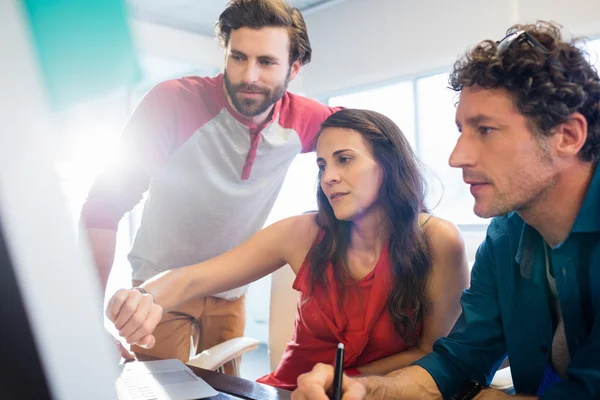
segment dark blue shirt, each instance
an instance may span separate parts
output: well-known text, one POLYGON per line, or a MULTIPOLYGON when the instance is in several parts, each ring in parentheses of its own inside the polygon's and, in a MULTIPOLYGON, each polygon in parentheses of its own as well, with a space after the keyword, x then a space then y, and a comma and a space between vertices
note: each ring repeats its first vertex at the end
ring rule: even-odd
MULTIPOLYGON (((436 340, 433 353, 416 362, 431 374, 445 398, 451 398, 468 380, 488 384, 498 368, 508 354, 516 393, 535 395, 550 361, 550 353, 555 328, 551 311, 552 299, 545 268, 544 240, 536 230, 525 223, 516 212, 494 219, 489 226, 485 240, 478 249, 471 275, 471 285, 461 298, 462 314, 448 337, 436 340)), ((557 287, 571 361, 567 371, 567 379, 552 386, 541 395, 541 399, 600 399, 600 168, 596 168, 592 180, 572 229, 565 241, 551 251, 551 263, 557 287)))

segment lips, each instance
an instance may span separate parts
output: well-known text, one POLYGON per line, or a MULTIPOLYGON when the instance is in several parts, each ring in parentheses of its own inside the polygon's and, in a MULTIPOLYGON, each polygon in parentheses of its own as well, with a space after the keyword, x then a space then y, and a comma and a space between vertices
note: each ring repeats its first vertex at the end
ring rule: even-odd
POLYGON ((487 187, 489 184, 481 182, 482 183, 470 183, 470 191, 472 195, 476 195, 477 194, 487 187))
POLYGON ((486 182, 465 182, 471 186, 476 186, 489 184, 486 182))
POLYGON ((331 201, 335 201, 340 199, 344 196, 348 194, 347 192, 343 193, 342 192, 338 192, 336 193, 332 193, 334 194, 330 195, 330 199, 331 201))
POLYGON ((244 94, 250 95, 265 94, 266 90, 262 88, 255 86, 246 86, 237 89, 237 92, 244 94))
POLYGON ((263 96, 263 94, 258 92, 239 92, 241 96, 248 97, 254 97, 263 96))

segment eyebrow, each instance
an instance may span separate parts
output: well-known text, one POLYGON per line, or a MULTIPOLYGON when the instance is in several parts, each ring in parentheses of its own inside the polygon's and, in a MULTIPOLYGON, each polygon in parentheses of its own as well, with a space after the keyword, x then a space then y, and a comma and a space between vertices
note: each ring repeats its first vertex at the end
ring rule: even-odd
MULTIPOLYGON (((351 149, 341 149, 332 153, 333 158, 334 157, 344 152, 351 151, 353 150, 351 149)), ((318 157, 316 161, 318 162, 320 161, 324 162, 325 161, 322 157, 318 157)))
POLYGON ((261 61, 267 61, 275 63, 278 63, 279 61, 279 59, 277 57, 265 55, 266 56, 260 56, 257 58, 261 61))
MULTIPOLYGON (((279 58, 275 56, 271 55, 260 55, 262 56, 258 56, 258 59, 265 61, 279 61, 279 58)), ((241 51, 233 49, 231 49, 230 52, 232 54, 240 56, 248 57, 246 54, 241 51)))
MULTIPOLYGON (((483 114, 479 114, 472 116, 468 117, 465 121, 467 125, 478 125, 482 123, 488 122, 492 122, 496 124, 498 124, 498 122, 494 119, 493 118, 483 114)), ((462 124, 457 120, 455 120, 455 123, 457 127, 461 128, 462 124)))
POLYGON ((232 49, 230 49, 230 53, 240 55, 245 55, 244 53, 238 50, 232 49))

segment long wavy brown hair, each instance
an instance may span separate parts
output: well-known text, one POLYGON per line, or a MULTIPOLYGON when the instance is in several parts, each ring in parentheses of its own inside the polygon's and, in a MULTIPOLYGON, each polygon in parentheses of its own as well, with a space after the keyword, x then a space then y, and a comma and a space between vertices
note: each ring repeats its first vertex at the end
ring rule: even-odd
MULTIPOLYGON (((419 222, 419 214, 424 210, 425 184, 417 159, 404 135, 395 123, 385 116, 374 111, 346 109, 333 114, 322 123, 319 135, 327 128, 339 128, 350 129, 360 133, 370 149, 374 158, 384 173, 378 196, 378 201, 384 217, 384 231, 389 234, 388 246, 390 262, 394 278, 393 289, 388 300, 388 309, 397 331, 410 345, 416 343, 416 329, 426 303, 425 286, 430 269, 430 261, 427 242, 419 222)), ((322 233, 310 252, 311 284, 327 285, 325 272, 330 262, 333 267, 335 279, 342 283, 349 279, 348 252, 352 222, 337 220, 327 197, 319 184, 317 190, 318 211, 316 219, 322 233)))

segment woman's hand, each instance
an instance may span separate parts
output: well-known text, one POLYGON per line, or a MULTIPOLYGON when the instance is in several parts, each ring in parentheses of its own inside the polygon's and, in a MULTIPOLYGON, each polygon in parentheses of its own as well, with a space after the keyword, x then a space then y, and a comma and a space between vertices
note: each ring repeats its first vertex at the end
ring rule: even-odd
POLYGON ((163 308, 159 305, 154 303, 152 295, 135 289, 121 289, 114 294, 108 303, 106 310, 106 315, 114 324, 120 335, 131 345, 136 345, 146 348, 152 348, 155 344, 155 339, 152 333, 162 318, 163 308))

